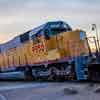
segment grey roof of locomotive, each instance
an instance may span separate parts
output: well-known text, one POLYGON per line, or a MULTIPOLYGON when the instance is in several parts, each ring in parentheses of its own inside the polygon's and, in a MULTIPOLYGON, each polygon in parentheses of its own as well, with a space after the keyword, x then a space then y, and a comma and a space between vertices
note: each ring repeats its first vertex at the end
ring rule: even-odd
POLYGON ((4 52, 8 50, 9 49, 15 48, 22 45, 24 42, 29 40, 31 36, 34 36, 38 34, 44 34, 43 31, 45 29, 49 28, 49 25, 55 23, 65 23, 66 24, 68 28, 70 28, 69 25, 62 21, 54 21, 52 22, 48 22, 39 26, 28 31, 20 35, 5 43, 1 44, 0 45, 0 52, 4 52), (40 32, 38 31, 43 30, 40 32))
POLYGON ((4 52, 8 50, 9 49, 15 48, 22 45, 23 42, 28 40, 31 38, 28 38, 32 35, 38 34, 36 33, 41 29, 43 29, 45 24, 44 24, 40 26, 30 30, 18 36, 17 36, 11 40, 5 43, 1 44, 0 45, 0 52, 4 52))

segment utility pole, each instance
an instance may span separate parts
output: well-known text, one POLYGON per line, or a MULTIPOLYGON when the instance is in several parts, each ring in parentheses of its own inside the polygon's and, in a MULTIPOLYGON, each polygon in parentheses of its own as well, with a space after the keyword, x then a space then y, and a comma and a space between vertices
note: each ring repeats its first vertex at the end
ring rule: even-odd
POLYGON ((94 31, 96 31, 96 35, 98 48, 98 52, 100 52, 100 51, 99 38, 97 28, 96 24, 92 24, 92 31, 96 30, 94 31))

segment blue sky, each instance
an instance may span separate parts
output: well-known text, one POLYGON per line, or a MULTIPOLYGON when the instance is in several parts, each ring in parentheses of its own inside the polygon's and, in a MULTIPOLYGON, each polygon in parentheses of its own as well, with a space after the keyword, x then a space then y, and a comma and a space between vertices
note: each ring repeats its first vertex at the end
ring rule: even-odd
POLYGON ((99 33, 100 22, 99 24, 100 18, 100 0, 0 0, 0 43, 2 43, 11 39, 15 36, 24 32, 35 27, 48 21, 55 20, 62 20, 68 23, 72 26, 73 29, 80 28, 86 31, 90 34, 94 32, 91 32, 91 24, 95 23, 97 25, 98 31, 99 33))

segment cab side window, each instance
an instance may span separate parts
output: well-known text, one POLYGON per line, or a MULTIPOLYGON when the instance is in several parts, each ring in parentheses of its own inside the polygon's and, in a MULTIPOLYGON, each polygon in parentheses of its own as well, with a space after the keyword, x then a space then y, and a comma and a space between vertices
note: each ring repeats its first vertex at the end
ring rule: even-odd
POLYGON ((44 30, 45 39, 48 40, 50 39, 49 32, 49 30, 47 29, 44 30))

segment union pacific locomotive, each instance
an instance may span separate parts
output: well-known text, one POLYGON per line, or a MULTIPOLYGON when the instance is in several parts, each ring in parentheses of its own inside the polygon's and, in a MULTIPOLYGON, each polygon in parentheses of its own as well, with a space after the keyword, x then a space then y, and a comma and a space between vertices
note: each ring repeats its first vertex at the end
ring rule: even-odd
MULTIPOLYGON (((75 57, 77 62, 77 59, 79 63, 78 57, 79 58, 80 56, 83 61, 85 56, 89 54, 86 38, 86 34, 84 31, 80 30, 72 30, 72 28, 66 23, 62 21, 56 21, 52 22, 48 22, 38 27, 28 31, 16 37, 10 41, 9 41, 6 43, 0 45, 0 72, 10 71, 14 71, 16 70, 20 71, 24 71, 25 77, 25 78, 29 79, 31 78, 40 79, 42 78, 50 80, 58 80, 63 78, 64 79, 73 79, 71 80, 78 79, 82 79, 83 76, 81 74, 78 70, 80 69, 77 67, 76 69, 74 61, 75 57), (77 76, 79 75, 79 72, 81 76, 77 76)), ((77 63, 76 64, 78 66, 77 63)))

